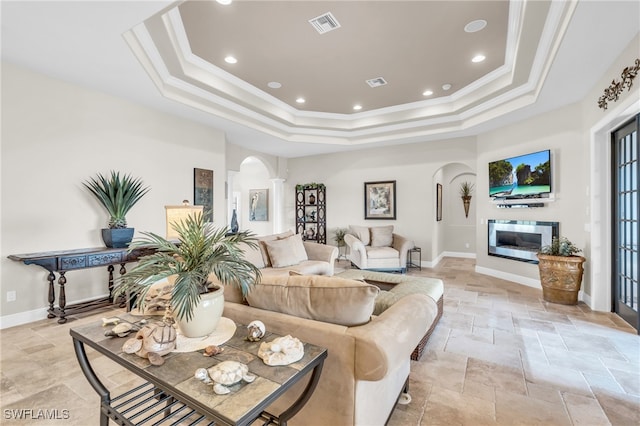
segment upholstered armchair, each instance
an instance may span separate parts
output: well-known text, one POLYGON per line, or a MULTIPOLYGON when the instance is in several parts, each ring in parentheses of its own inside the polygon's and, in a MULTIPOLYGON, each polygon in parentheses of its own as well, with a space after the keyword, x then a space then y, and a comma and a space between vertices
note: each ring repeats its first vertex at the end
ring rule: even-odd
POLYGON ((406 272, 407 259, 408 251, 414 247, 413 241, 394 233, 392 225, 386 226, 371 227, 357 226, 351 225, 344 239, 349 249, 348 258, 354 266, 360 269, 383 271, 398 271, 404 273, 406 272))

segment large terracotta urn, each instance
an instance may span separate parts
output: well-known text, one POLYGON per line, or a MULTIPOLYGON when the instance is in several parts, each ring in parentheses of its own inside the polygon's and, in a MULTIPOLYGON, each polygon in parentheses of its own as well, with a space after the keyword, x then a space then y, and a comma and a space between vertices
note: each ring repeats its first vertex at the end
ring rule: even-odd
POLYGON ((541 283, 543 291, 543 299, 549 302, 568 305, 576 305, 578 302, 578 295, 581 285, 583 274, 583 265, 586 259, 581 256, 561 256, 542 254, 537 255, 539 261, 538 265, 541 283))
POLYGON ((224 286, 218 286, 218 288, 202 295, 199 303, 194 309, 193 315, 190 320, 180 319, 175 319, 180 331, 183 336, 191 338, 202 337, 209 335, 215 330, 222 315, 224 304, 224 286))

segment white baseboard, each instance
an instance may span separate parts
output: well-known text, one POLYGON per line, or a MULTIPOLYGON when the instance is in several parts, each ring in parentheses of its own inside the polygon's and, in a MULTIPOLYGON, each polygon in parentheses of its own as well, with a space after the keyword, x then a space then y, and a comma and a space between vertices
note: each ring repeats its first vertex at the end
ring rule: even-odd
POLYGON ((509 273, 484 267, 476 266, 475 268, 475 272, 485 275, 491 276, 502 279, 514 282, 531 287, 541 289, 541 285, 539 280, 521 276, 514 274, 509 273))
POLYGON ((461 252, 443 252, 432 261, 422 261, 421 264, 422 267, 433 268, 438 265, 441 260, 445 257, 469 258, 476 259, 476 253, 461 252))
MULTIPOLYGON (((483 267, 476 266, 475 271, 478 273, 491 276, 502 279, 514 282, 534 288, 542 290, 542 287, 539 279, 535 279, 524 277, 518 275, 483 267)), ((578 300, 582 301, 589 306, 591 306, 591 302, 590 295, 585 294, 581 289, 578 294, 578 300)))
MULTIPOLYGON (((4 329, 37 321, 47 319, 48 311, 48 306, 39 309, 26 311, 8 315, 0 316, 0 329, 4 329)), ((67 306, 92 300, 99 298, 108 297, 107 293, 100 295, 67 303, 67 306)), ((51 319, 51 321, 57 321, 57 319, 51 319)))
POLYGON ((21 312, 14 314, 2 316, 0 318, 0 329, 3 329, 41 320, 47 318, 47 306, 36 310, 21 312))

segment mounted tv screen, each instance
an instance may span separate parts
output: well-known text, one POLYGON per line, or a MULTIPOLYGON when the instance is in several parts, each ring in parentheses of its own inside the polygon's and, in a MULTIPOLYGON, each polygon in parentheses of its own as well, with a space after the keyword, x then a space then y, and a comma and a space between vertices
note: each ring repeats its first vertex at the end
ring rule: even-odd
POLYGON ((550 150, 546 150, 515 157, 509 158, 489 163, 489 195, 492 197, 503 198, 520 198, 537 197, 551 192, 551 175, 550 150))

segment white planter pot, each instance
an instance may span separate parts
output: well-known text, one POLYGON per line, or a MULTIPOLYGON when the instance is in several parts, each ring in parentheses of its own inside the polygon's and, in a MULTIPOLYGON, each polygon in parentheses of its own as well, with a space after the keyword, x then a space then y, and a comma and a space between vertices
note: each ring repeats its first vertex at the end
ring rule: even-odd
POLYGON ((220 286, 217 290, 201 295, 200 303, 195 307, 192 318, 188 321, 184 319, 176 319, 177 324, 180 331, 183 336, 191 338, 207 336, 215 330, 222 315, 224 304, 224 287, 220 286))

